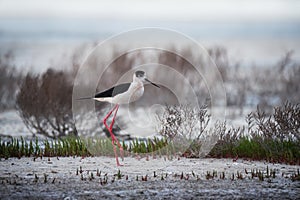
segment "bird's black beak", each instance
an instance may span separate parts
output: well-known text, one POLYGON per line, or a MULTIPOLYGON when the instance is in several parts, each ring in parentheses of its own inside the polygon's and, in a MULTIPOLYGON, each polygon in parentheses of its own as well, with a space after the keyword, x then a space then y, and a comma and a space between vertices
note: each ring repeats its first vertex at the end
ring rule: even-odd
POLYGON ((158 85, 152 82, 146 78, 145 79, 146 81, 155 86, 159 88, 160 88, 158 85))

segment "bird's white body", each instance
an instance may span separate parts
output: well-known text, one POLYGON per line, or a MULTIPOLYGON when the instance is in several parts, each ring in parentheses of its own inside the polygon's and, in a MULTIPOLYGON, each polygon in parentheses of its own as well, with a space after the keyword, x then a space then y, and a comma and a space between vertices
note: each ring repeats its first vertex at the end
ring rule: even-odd
POLYGON ((130 85, 127 91, 123 93, 117 94, 116 96, 112 97, 94 98, 96 100, 102 102, 108 102, 114 104, 127 104, 135 101, 142 97, 144 92, 144 85, 143 81, 135 76, 133 77, 133 81, 130 85))

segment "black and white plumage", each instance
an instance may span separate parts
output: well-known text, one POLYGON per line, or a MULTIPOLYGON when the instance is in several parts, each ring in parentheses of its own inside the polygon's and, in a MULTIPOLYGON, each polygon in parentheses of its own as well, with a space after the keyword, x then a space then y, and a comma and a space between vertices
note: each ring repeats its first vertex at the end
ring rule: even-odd
POLYGON ((120 84, 104 91, 96 94, 94 98, 113 97, 119 94, 126 92, 130 86, 131 83, 122 83, 124 84, 120 84))
POLYGON ((146 73, 143 71, 136 71, 133 76, 133 81, 130 83, 123 83, 115 86, 104 91, 98 93, 93 96, 94 97, 80 98, 81 99, 93 99, 97 101, 103 102, 107 102, 115 104, 127 104, 129 103, 137 100, 143 95, 144 91, 144 82, 148 82, 155 86, 159 88, 159 86, 146 78, 146 73))

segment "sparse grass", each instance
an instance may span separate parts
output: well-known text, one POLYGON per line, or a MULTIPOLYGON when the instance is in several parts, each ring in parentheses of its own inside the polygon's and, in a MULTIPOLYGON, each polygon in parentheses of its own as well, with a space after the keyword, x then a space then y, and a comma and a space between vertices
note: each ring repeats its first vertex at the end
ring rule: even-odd
POLYGON ((209 154, 208 157, 225 158, 242 158, 254 160, 265 160, 269 162, 281 163, 296 164, 300 164, 300 145, 299 141, 295 141, 291 140, 287 141, 280 141, 273 139, 265 139, 261 137, 251 138, 251 139, 246 137, 242 137, 232 142, 225 142, 219 141, 214 147, 209 154))
POLYGON ((22 157, 28 157, 32 156, 36 157, 43 156, 49 157, 58 156, 88 156, 90 155, 87 150, 86 145, 80 138, 70 137, 54 140, 49 140, 39 141, 38 137, 33 140, 25 141, 23 137, 19 138, 13 138, 9 141, 2 141, 0 137, 0 157, 4 158, 15 157, 21 158, 22 157))
MULTIPOLYGON (((30 140, 26 141, 23 137, 20 138, 12 138, 8 141, 2 141, 0 137, 0 158, 18 157, 18 158, 31 156, 36 157, 42 156, 46 157, 69 156, 82 156, 82 157, 95 155, 104 156, 113 156, 113 149, 110 138, 88 139, 83 139, 79 137, 67 137, 59 139, 51 140, 46 139, 41 141, 37 138, 30 140), (90 151, 93 153, 92 155, 90 151)), ((128 156, 136 154, 148 154, 150 153, 154 156, 158 155, 158 156, 175 154, 175 150, 172 144, 168 144, 167 139, 163 139, 153 138, 155 139, 141 140, 137 140, 137 139, 127 143, 123 142, 122 145, 125 151, 125 155, 128 156)))
MULTIPOLYGON (((67 137, 62 139, 52 140, 47 140, 39 141, 37 137, 33 140, 26 141, 22 138, 13 138, 9 141, 2 141, 0 137, 0 157, 3 158, 15 157, 19 158, 24 157, 38 157, 42 156, 46 157, 69 156, 92 156, 88 149, 93 149, 93 153, 96 149, 97 155, 108 156, 113 156, 113 150, 110 139, 85 140, 77 137, 67 137)), ((207 157, 224 158, 241 158, 253 160, 264 160, 270 162, 294 164, 300 164, 300 145, 299 141, 281 141, 269 139, 264 139, 260 137, 254 138, 242 137, 232 142, 228 142, 220 141, 216 144, 207 157)), ((177 155, 176 148, 172 141, 168 143, 166 139, 155 138, 144 141, 135 140, 126 144, 123 142, 123 146, 126 156, 132 156, 138 154, 155 157, 167 156, 168 159, 172 159, 173 155, 177 155)))
MULTIPOLYGON (((163 172, 157 175, 155 170, 153 176, 148 176, 148 174, 142 175, 133 175, 133 177, 128 177, 131 176, 119 170, 114 174, 109 174, 107 173, 103 175, 99 174, 95 178, 92 172, 87 174, 89 180, 91 181, 95 179, 98 179, 101 185, 105 185, 110 182, 113 183, 116 181, 121 180, 124 176, 126 181, 134 181, 132 180, 139 181, 166 181, 171 180, 182 181, 193 180, 191 181, 208 180, 229 180, 233 181, 246 180, 251 180, 272 182, 274 179, 283 177, 290 180, 295 181, 300 181, 299 168, 296 172, 292 172, 287 175, 283 176, 279 176, 279 172, 278 169, 269 168, 267 165, 266 168, 260 168, 244 169, 244 171, 239 171, 229 172, 213 170, 211 171, 206 171, 206 173, 195 173, 194 171, 190 172, 187 171, 178 173, 179 172, 175 172, 169 175, 163 172)), ((87 181, 82 172, 81 175, 77 174, 75 175, 79 176, 82 181, 87 181)))

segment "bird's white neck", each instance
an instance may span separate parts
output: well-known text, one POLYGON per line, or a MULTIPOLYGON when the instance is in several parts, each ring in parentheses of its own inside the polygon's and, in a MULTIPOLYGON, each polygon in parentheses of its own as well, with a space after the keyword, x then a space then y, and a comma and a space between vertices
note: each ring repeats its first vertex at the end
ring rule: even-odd
POLYGON ((135 76, 133 78, 133 82, 136 83, 140 84, 138 85, 142 84, 143 86, 143 81, 135 76))

